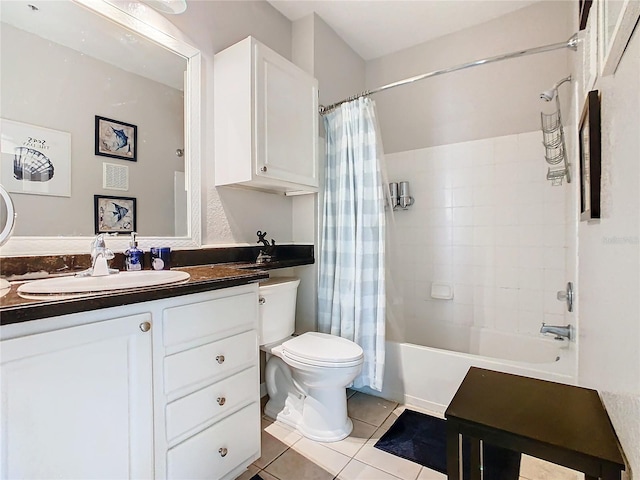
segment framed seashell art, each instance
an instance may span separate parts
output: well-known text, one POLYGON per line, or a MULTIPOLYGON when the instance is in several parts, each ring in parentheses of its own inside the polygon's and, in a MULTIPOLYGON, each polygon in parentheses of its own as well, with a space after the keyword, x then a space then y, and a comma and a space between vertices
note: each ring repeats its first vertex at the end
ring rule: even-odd
POLYGON ((71 197, 71 134, 69 133, 6 119, 0 119, 0 182, 7 191, 14 193, 71 197))
POLYGON ((95 116, 95 155, 103 156, 137 162, 137 126, 119 121, 99 116, 95 116))

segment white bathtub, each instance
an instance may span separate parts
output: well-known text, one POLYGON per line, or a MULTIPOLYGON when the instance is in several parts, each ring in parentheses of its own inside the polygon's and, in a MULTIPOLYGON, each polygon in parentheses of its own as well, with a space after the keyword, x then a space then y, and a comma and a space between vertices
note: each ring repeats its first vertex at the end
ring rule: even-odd
POLYGON ((574 384, 576 375, 575 346, 574 342, 558 341, 548 337, 531 337, 493 332, 472 328, 469 350, 473 353, 464 353, 406 343, 386 342, 385 369, 383 391, 377 392, 367 389, 363 391, 408 405, 442 414, 450 402, 469 368, 473 366, 568 384, 574 384))

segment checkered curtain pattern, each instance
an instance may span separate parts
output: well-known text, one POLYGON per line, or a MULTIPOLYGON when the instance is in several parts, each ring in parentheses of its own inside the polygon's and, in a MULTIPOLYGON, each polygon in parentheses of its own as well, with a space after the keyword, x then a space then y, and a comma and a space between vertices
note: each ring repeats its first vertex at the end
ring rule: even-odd
POLYGON ((375 115, 375 104, 370 98, 361 98, 342 105, 323 117, 326 133, 326 164, 322 232, 320 254, 318 299, 318 331, 343 337, 355 342, 363 348, 365 357, 362 373, 354 380, 354 387, 368 386, 378 391, 382 389, 385 349, 385 194, 381 163, 383 156, 375 115))

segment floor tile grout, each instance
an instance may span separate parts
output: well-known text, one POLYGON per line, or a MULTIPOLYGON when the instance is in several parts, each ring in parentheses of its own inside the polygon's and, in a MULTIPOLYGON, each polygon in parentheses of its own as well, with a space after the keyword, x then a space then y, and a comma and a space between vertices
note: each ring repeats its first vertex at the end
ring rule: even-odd
MULTIPOLYGON (((407 470, 399 467, 395 469, 381 468, 375 465, 384 465, 370 452, 363 452, 363 449, 369 445, 373 448, 385 432, 389 430, 392 424, 383 430, 381 429, 394 413, 398 411, 398 418, 402 411, 397 409, 406 406, 377 397, 364 394, 360 392, 353 392, 348 398, 349 402, 356 411, 359 407, 358 414, 368 419, 369 421, 354 417, 352 411, 349 416, 362 424, 360 436, 355 438, 354 442, 346 443, 344 448, 340 446, 333 448, 328 446, 322 442, 313 442, 321 445, 332 453, 327 458, 340 459, 342 455, 347 458, 347 462, 340 467, 340 463, 335 463, 333 467, 323 466, 328 464, 321 460, 317 463, 301 452, 307 447, 302 445, 300 451, 294 447, 305 437, 298 435, 290 436, 288 432, 298 434, 296 430, 264 415, 261 418, 267 421, 263 430, 274 424, 280 426, 270 434, 274 441, 278 442, 284 446, 284 450, 271 459, 264 458, 263 460, 270 460, 261 468, 254 464, 258 475, 263 474, 277 480, 297 480, 301 478, 294 475, 303 473, 297 470, 280 471, 281 478, 266 470, 275 462, 290 451, 298 455, 302 455, 309 464, 316 465, 312 468, 320 468, 327 474, 326 478, 338 480, 352 462, 359 462, 352 465, 349 475, 358 475, 354 478, 361 478, 357 469, 359 464, 366 466, 367 471, 379 471, 385 478, 401 480, 417 480, 424 474, 431 478, 430 469, 414 462, 406 460, 419 467, 416 475, 410 475, 415 467, 407 470), (377 418, 373 424, 371 418, 378 416, 386 409, 390 410, 380 422, 377 418), (280 440, 279 433, 287 437, 286 442, 280 440), (336 471, 336 467, 340 468, 333 476, 328 470, 336 471), (368 430, 373 430, 367 437, 366 433, 368 430), (362 451, 362 458, 356 458, 362 451), (379 437, 372 442, 374 436, 379 437), (352 399, 357 395, 356 400, 352 399), (394 405, 391 409, 389 406, 394 405)), ((531 475, 523 476, 522 471, 518 480, 530 480, 531 475)), ((323 456, 326 452, 320 448, 319 458, 323 456)), ((298 468, 306 469, 306 462, 298 468)), ((282 463, 278 468, 280 469, 287 463, 282 463)), ((290 461, 283 458, 283 462, 290 461)), ((282 447, 278 446, 275 451, 282 447)))

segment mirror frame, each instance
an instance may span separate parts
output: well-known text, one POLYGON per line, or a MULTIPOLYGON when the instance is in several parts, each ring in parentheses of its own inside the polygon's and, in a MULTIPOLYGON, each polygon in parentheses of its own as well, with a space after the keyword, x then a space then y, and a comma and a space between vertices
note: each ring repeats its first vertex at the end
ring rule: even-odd
MULTIPOLYGON (((184 57, 187 61, 187 69, 185 77, 185 124, 190 125, 185 130, 185 180, 187 193, 188 235, 183 237, 138 237, 139 246, 145 250, 153 246, 165 246, 175 249, 198 248, 202 245, 201 232, 201 52, 183 38, 183 34, 164 17, 149 7, 139 2, 121 2, 117 5, 106 0, 69 0, 127 29, 131 30, 184 57)), ((13 236, 0 249, 0 257, 89 253, 93 236, 13 236)), ((122 235, 107 238, 108 247, 117 252, 126 250, 129 244, 129 235, 122 235)), ((17 212, 16 222, 20 222, 20 212, 17 212)))

